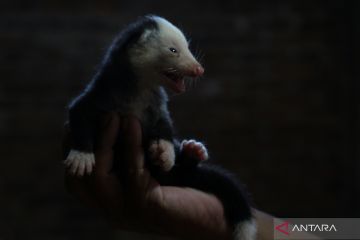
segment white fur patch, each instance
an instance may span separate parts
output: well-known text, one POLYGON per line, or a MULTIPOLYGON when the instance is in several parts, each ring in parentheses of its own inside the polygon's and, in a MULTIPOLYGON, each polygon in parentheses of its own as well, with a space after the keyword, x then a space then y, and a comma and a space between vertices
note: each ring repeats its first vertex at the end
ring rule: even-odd
POLYGON ((86 173, 90 175, 92 171, 95 164, 95 157, 93 153, 82 152, 77 150, 72 149, 68 155, 66 161, 65 159, 64 163, 69 169, 71 174, 81 177, 86 173))
POLYGON ((157 141, 154 141, 150 144, 149 151, 154 164, 160 167, 162 170, 167 171, 171 170, 175 163, 175 152, 173 143, 163 139, 161 139, 157 141))
POLYGON ((181 30, 171 23, 165 19, 161 17, 157 16, 154 16, 153 19, 158 23, 160 30, 160 34, 162 38, 169 38, 172 40, 177 40, 176 42, 177 44, 181 44, 183 50, 188 48, 188 42, 185 37, 181 30))
POLYGON ((208 157, 208 152, 204 144, 198 141, 191 139, 189 140, 184 140, 181 142, 180 151, 181 151, 190 157, 192 157, 202 161, 208 160, 209 156, 208 157))
POLYGON ((152 31, 147 29, 148 30, 145 30, 141 36, 139 41, 142 42, 146 42, 148 39, 150 35, 151 37, 152 31))
POLYGON ((181 68, 187 66, 197 63, 198 63, 189 49, 189 45, 187 40, 181 30, 165 19, 160 17, 154 17, 159 26, 159 37, 164 45, 167 46, 176 48, 178 50, 179 54, 178 58, 176 58, 177 63, 176 65, 181 68))
POLYGON ((235 226, 234 235, 234 240, 255 240, 256 238, 257 229, 257 225, 254 219, 252 219, 247 221, 241 222, 237 225, 235 226))
POLYGON ((190 67, 198 63, 189 49, 188 42, 181 30, 165 19, 157 16, 152 17, 158 26, 158 30, 145 30, 142 34, 138 43, 129 49, 130 61, 135 73, 139 79, 139 83, 140 88, 150 88, 155 86, 162 85, 167 78, 162 73, 172 68, 181 73, 189 70, 190 67), (168 49, 173 48, 177 49, 177 54, 175 54, 168 49))

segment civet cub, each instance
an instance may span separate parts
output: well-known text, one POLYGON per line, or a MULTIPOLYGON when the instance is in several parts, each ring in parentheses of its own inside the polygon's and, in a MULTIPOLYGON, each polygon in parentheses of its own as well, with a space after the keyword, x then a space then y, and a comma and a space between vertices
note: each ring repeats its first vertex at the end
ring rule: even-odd
POLYGON ((174 137, 174 131, 167 105, 168 98, 165 89, 177 94, 182 93, 186 90, 185 78, 190 77, 194 78, 199 77, 203 74, 204 70, 189 49, 188 42, 181 31, 168 21, 160 17, 151 15, 140 18, 119 33, 108 50, 96 74, 81 94, 72 101, 69 106, 69 117, 68 121, 71 133, 72 148, 65 161, 71 172, 79 177, 92 172, 96 160, 93 151, 96 134, 97 123, 103 114, 110 111, 115 111, 122 115, 135 115, 140 121, 142 126, 146 161, 152 173, 161 184, 191 187, 214 194, 223 204, 225 215, 229 225, 233 227, 234 239, 255 240, 256 226, 247 196, 237 179, 229 172, 217 166, 206 161, 208 157, 207 150, 203 144, 194 140, 184 140, 180 143, 174 137))

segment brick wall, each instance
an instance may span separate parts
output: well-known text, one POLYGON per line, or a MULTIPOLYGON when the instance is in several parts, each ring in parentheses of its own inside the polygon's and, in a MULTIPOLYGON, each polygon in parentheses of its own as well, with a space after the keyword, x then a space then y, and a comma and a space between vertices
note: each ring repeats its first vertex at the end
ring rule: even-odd
POLYGON ((277 216, 297 217, 356 216, 360 214, 357 202, 359 198, 358 155, 358 85, 355 80, 359 73, 355 65, 358 24, 353 18, 360 5, 354 1, 277 1, 272 3, 264 1, 189 1, 185 0, 172 3, 163 0, 151 1, 78 1, 74 3, 59 1, 35 1, 28 2, 1 1, 0 6, 0 150, 2 162, 0 169, 0 239, 85 239, 113 238, 113 234, 104 222, 65 193, 62 177, 63 171, 59 162, 61 137, 66 104, 91 77, 112 37, 124 25, 143 13, 155 13, 165 16, 181 27, 192 39, 193 48, 201 50, 207 75, 187 94, 174 98, 170 106, 179 134, 184 137, 194 137, 205 141, 214 160, 236 172, 248 186, 258 207, 277 216))

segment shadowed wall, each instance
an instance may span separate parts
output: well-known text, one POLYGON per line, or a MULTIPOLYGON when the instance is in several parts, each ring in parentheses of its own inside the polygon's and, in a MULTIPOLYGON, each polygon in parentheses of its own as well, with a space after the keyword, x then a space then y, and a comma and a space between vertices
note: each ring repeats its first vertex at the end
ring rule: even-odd
POLYGON ((104 221, 68 195, 63 188, 63 168, 60 162, 62 127, 65 116, 67 102, 89 81, 106 48, 120 28, 142 14, 153 13, 162 15, 183 29, 192 40, 192 46, 196 52, 200 50, 206 71, 205 77, 187 93, 172 99, 170 106, 179 135, 187 138, 192 137, 205 141, 214 160, 237 173, 248 187, 258 208, 281 217, 360 217, 358 134, 359 91, 358 50, 359 4, 355 1, 277 1, 272 3, 264 1, 187 1, 170 2, 162 0, 104 1, 34 1, 29 2, 1 1, 0 7, 0 149, 2 164, 0 168, 0 239, 113 239, 114 235, 104 221))

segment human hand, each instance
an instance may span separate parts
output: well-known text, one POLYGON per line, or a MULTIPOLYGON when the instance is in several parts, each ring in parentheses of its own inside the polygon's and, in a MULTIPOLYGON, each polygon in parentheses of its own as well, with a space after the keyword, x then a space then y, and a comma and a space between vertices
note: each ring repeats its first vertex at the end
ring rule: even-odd
POLYGON ((145 167, 144 158, 141 127, 139 121, 133 117, 121 118, 117 113, 108 113, 103 119, 95 148, 96 167, 92 175, 81 178, 66 174, 66 186, 70 193, 94 208, 101 211, 114 227, 135 232, 153 233, 190 239, 232 239, 232 230, 227 226, 221 202, 215 196, 194 189, 168 186, 160 186, 145 167), (124 175, 119 178, 112 172, 113 166, 113 161, 123 161, 126 168, 124 175), (118 135, 122 140, 122 147, 127 151, 121 151, 121 155, 115 154, 118 135))

